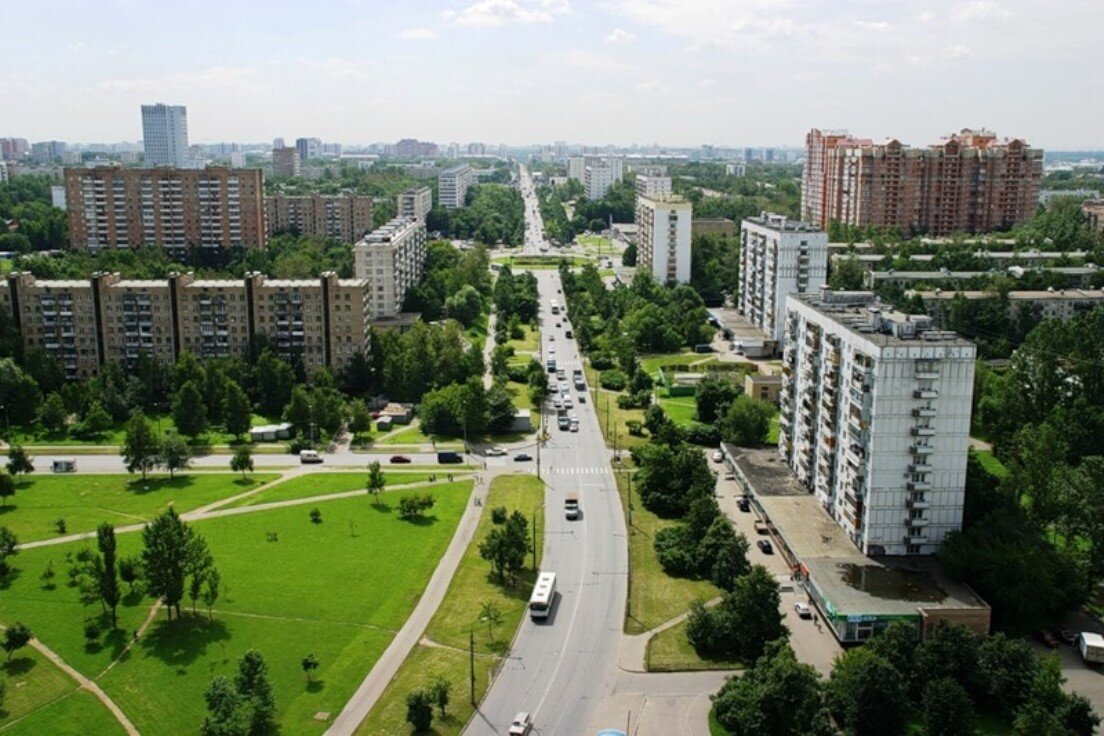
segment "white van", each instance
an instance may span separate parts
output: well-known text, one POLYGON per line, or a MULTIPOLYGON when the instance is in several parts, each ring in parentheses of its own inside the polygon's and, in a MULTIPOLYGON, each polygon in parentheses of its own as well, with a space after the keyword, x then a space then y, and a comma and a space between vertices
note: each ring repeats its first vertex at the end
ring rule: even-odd
POLYGON ((1091 632, 1081 632, 1077 639, 1077 646, 1083 660, 1088 664, 1099 664, 1104 663, 1104 637, 1099 634, 1091 632))
POLYGON ((323 458, 316 450, 301 450, 299 454, 300 460, 302 464, 323 463, 323 458))

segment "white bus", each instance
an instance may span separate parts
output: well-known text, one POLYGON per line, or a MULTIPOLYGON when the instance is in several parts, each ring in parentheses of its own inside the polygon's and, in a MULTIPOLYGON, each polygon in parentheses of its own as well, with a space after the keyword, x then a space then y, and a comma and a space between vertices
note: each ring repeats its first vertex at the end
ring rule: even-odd
POLYGON ((556 574, 552 572, 540 572, 529 603, 529 611, 531 618, 536 619, 547 618, 550 614, 555 595, 556 574))

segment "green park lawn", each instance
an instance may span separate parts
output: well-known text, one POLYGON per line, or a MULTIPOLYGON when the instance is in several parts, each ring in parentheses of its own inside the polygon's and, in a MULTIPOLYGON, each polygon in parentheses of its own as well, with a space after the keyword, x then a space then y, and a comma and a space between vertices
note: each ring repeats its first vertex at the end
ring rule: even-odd
POLYGON ((203 506, 214 501, 244 492, 277 478, 277 474, 253 474, 247 478, 227 473, 184 473, 172 478, 164 474, 151 475, 144 481, 136 475, 55 475, 20 477, 15 495, 0 507, 0 524, 11 529, 22 542, 58 536, 55 519, 65 518, 68 533, 93 531, 100 523, 107 521, 119 526, 147 521, 172 504, 181 513, 203 506))
POLYGON ((78 684, 62 670, 33 648, 26 647, 14 653, 12 659, 0 665, 6 685, 6 695, 0 711, 0 730, 5 733, 34 734, 48 734, 121 733, 122 729, 107 709, 90 693, 79 689, 78 684))
POLYGON ((769 445, 777 445, 780 428, 780 413, 775 406, 775 412, 771 418, 766 443, 769 445))
POLYGON ((662 519, 642 506, 637 489, 632 490, 632 512, 628 513, 629 482, 627 473, 617 473, 617 482, 627 519, 631 518, 630 535, 630 571, 629 598, 625 626, 626 633, 638 634, 653 628, 686 612, 695 598, 709 600, 721 594, 710 581, 671 577, 665 572, 657 559, 653 546, 655 535, 662 529, 677 522, 662 519))
POLYGON ((439 734, 459 734, 472 714, 469 690, 469 633, 475 635, 477 689, 475 695, 478 702, 489 686, 494 664, 507 651, 514 632, 525 613, 535 573, 526 571, 512 588, 504 589, 494 577, 489 564, 479 556, 478 546, 494 526, 490 510, 499 506, 522 512, 532 521, 535 510, 539 535, 543 527, 543 482, 528 474, 496 477, 492 483, 477 530, 462 559, 444 599, 428 626, 425 635, 431 644, 419 644, 411 653, 357 732, 379 736, 406 733, 409 729, 405 721, 405 695, 429 684, 438 677, 444 677, 452 684, 452 703, 447 719, 434 721, 434 731, 439 734), (503 621, 492 632, 479 618, 483 602, 493 602, 501 613, 503 621))
POLYGON ((516 353, 537 353, 539 348, 540 331, 529 325, 524 324, 520 326, 524 333, 523 338, 516 340, 512 339, 508 341, 508 345, 514 348, 516 353))
POLYGON ((9 715, 0 719, 0 731, 7 736, 40 736, 45 733, 54 736, 85 736, 90 733, 99 736, 112 736, 125 733, 124 729, 105 706, 90 692, 80 689, 74 683, 69 693, 56 700, 43 705, 23 716, 9 715), (23 718, 13 723, 18 718, 23 718))
POLYGON ((419 425, 414 425, 378 439, 376 444, 382 446, 409 446, 426 445, 434 443, 441 449, 451 449, 462 446, 462 440, 429 436, 422 431, 419 425))
POLYGON ((629 434, 627 422, 635 420, 642 423, 644 418, 644 409, 622 409, 617 404, 617 397, 625 394, 602 389, 599 383, 599 372, 586 365, 584 372, 591 399, 593 403, 606 444, 611 448, 615 445, 621 449, 628 449, 648 443, 645 429, 642 436, 634 436, 629 434), (612 431, 616 429, 616 442, 612 431))
POLYGON ((646 669, 651 672, 741 669, 746 666, 739 661, 722 659, 705 659, 699 656, 689 642, 686 632, 686 622, 684 621, 657 634, 649 640, 646 653, 646 669))
MULTIPOLYGON (((310 497, 355 490, 365 491, 368 471, 352 472, 316 473, 292 478, 227 506, 229 507, 253 506, 280 501, 310 497)), ((389 488, 393 486, 427 482, 433 474, 445 478, 444 472, 437 474, 426 472, 400 472, 386 471, 384 475, 389 488)))
POLYGON ((982 466, 990 473, 1000 479, 1002 479, 1007 476, 1009 472, 1005 465, 995 456, 991 450, 982 451, 974 450, 982 466))
MULTIPOLYGON (((79 548, 74 544, 25 550, 12 560, 16 570, 1 587, 0 622, 26 621, 40 639, 81 672, 96 679, 143 733, 194 732, 204 715, 203 692, 213 675, 234 673, 237 660, 247 648, 257 648, 265 655, 274 689, 281 734, 322 734, 328 722, 314 719, 317 712, 336 715, 410 613, 452 535, 470 495, 471 482, 456 482, 427 489, 438 501, 422 522, 400 520, 394 510, 402 491, 384 494, 379 504, 358 497, 319 503, 322 523, 313 524, 304 505, 194 522, 193 527, 205 537, 224 581, 212 620, 201 610, 169 625, 162 612, 132 650, 105 672, 149 611, 150 600, 138 594, 127 595, 120 609, 119 629, 91 647, 84 642, 82 620, 86 614, 101 618, 98 606, 83 612, 75 590, 65 585, 65 554, 79 548), (305 681, 299 662, 310 652, 322 663, 311 685, 305 681), (60 576, 55 588, 44 589, 39 576, 50 560, 60 576)), ((120 556, 136 554, 142 545, 138 533, 119 536, 120 556)))
MULTIPOLYGON (((117 424, 102 434, 91 438, 77 437, 68 433, 60 433, 48 432, 38 425, 33 428, 12 428, 13 443, 34 446, 74 446, 89 445, 122 446, 125 434, 125 422, 117 424)), ((227 433, 218 428, 214 428, 190 441, 194 446, 225 445, 238 443, 240 439, 227 433)), ((161 433, 177 430, 170 414, 148 416, 161 433)), ((283 419, 255 414, 252 418, 252 426, 281 423, 283 419)))
POLYGON ((683 396, 671 397, 666 395, 666 388, 658 390, 660 395, 658 401, 660 406, 674 423, 681 426, 687 426, 695 422, 696 402, 694 396, 683 396))

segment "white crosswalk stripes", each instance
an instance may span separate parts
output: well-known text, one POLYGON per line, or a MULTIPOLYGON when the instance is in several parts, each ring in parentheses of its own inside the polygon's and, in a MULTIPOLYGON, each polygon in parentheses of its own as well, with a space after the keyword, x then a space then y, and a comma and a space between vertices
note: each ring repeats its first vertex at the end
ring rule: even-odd
POLYGON ((546 467, 542 467, 542 471, 550 474, 563 475, 598 475, 608 472, 610 468, 601 466, 589 467, 546 467))

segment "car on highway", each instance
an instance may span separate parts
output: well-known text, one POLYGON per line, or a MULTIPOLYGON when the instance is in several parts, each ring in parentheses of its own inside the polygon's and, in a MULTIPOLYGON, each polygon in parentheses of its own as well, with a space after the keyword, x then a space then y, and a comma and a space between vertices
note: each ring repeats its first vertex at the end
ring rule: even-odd
POLYGON ((531 461, 533 459, 531 455, 524 452, 519 452, 514 457, 514 461, 517 462, 531 461))
POLYGON ((571 395, 565 395, 563 399, 563 404, 564 408, 569 409, 573 408, 574 404, 571 395))
POLYGON ((569 426, 570 433, 571 432, 578 432, 579 430, 579 423, 576 421, 572 421, 569 426))
POLYGON ((554 345, 549 345, 548 350, 549 354, 554 354, 556 349, 554 345))
POLYGON ((806 619, 812 619, 812 607, 806 602, 795 602, 794 608, 799 618, 806 619))
POLYGON ((768 555, 773 554, 773 549, 771 543, 767 540, 763 539, 757 541, 757 546, 763 553, 768 555))
POLYGON ((503 456, 507 455, 507 451, 500 446, 495 446, 488 449, 485 454, 488 456, 503 456))
POLYGON ((508 730, 509 736, 526 736, 531 732, 533 724, 531 715, 527 712, 518 712, 515 716, 508 730))
POLYGON ((407 456, 403 455, 394 455, 390 457, 390 463, 395 464, 408 464, 412 462, 411 458, 407 456))
POLYGON ((579 393, 577 397, 577 402, 581 404, 586 402, 586 394, 584 393, 579 393))

